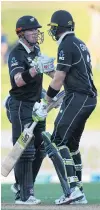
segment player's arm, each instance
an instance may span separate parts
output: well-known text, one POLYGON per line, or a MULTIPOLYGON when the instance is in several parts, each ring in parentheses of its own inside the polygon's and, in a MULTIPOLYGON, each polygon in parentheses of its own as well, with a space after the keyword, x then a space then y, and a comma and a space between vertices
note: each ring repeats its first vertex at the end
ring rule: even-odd
POLYGON ((35 77, 37 73, 34 67, 33 67, 28 70, 24 72, 17 72, 19 73, 15 74, 14 79, 15 82, 18 87, 20 87, 26 85, 27 83, 31 83, 30 82, 33 78, 34 77, 35 77))
MULTIPOLYGON (((32 117, 34 121, 39 122, 37 121, 42 121, 46 118, 47 114, 47 109, 48 105, 52 102, 53 99, 57 94, 60 90, 62 85, 63 85, 64 80, 66 76, 66 73, 63 71, 56 71, 56 72, 52 81, 53 82, 51 82, 46 95, 44 99, 39 103, 36 102, 33 108, 32 117)), ((62 103, 60 102, 58 105, 59 105, 62 103)))
POLYGON ((64 82, 66 76, 66 72, 57 70, 54 75, 54 77, 51 82, 48 89, 46 97, 46 99, 48 102, 52 101, 52 98, 54 98, 60 90, 64 82))
POLYGON ((66 46, 64 44, 60 45, 60 47, 58 49, 57 65, 57 70, 55 72, 54 77, 51 82, 47 91, 46 99, 49 103, 51 101, 53 97, 55 97, 60 90, 64 82, 66 76, 66 81, 67 79, 67 75, 69 72, 71 68, 72 62, 72 47, 68 42, 68 46, 64 47, 66 46))
POLYGON ((69 71, 71 67, 72 63, 72 54, 70 50, 69 52, 70 48, 66 48, 68 49, 66 50, 65 46, 61 46, 60 50, 59 48, 58 51, 58 56, 57 65, 57 69, 55 73, 54 77, 51 82, 47 91, 47 93, 45 99, 41 102, 39 107, 35 111, 34 109, 33 114, 32 116, 34 121, 37 121, 44 120, 44 118, 45 118, 47 114, 46 110, 48 105, 56 95, 57 95, 61 88, 64 82, 65 78, 67 79, 67 74, 69 71))
POLYGON ((55 69, 54 71, 46 73, 46 75, 50 76, 48 77, 54 78, 55 73, 55 69))
POLYGON ((22 86, 30 82, 33 78, 34 77, 38 74, 47 73, 52 77, 53 77, 54 73, 54 58, 51 58, 47 56, 40 56, 33 60, 32 65, 33 65, 32 68, 31 68, 28 70, 23 72, 19 72, 14 76, 15 82, 18 87, 22 86))
POLYGON ((19 54, 15 52, 12 52, 9 57, 8 62, 10 76, 14 82, 17 87, 20 87, 26 85, 26 84, 31 82, 34 76, 35 77, 37 73, 37 72, 35 68, 36 67, 33 67, 29 69, 26 70, 26 68, 23 57, 22 58, 22 54, 19 53, 19 54))

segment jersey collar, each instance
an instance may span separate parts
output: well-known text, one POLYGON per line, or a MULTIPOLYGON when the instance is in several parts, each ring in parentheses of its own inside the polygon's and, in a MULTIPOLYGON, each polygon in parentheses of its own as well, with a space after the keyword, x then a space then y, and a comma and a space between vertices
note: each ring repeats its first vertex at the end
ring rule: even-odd
POLYGON ((68 32, 63 33, 57 42, 58 46, 60 45, 64 37, 68 34, 74 34, 74 31, 66 31, 68 32))
POLYGON ((22 45, 23 45, 23 46, 27 52, 28 54, 32 52, 31 51, 21 40, 17 41, 22 45))

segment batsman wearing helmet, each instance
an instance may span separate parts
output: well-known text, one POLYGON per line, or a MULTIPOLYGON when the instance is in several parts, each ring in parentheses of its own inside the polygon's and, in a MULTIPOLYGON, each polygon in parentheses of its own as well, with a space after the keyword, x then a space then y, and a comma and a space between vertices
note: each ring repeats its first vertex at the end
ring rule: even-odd
MULTIPOLYGON (((24 16, 19 18, 16 24, 16 32, 19 38, 18 43, 11 52, 9 56, 8 63, 10 80, 11 84, 10 96, 8 100, 8 104, 10 117, 10 120, 12 124, 12 132, 13 146, 21 134, 24 128, 33 123, 32 114, 33 105, 36 101, 40 103, 42 88, 43 73, 49 73, 54 71, 54 59, 47 56, 41 55, 39 44, 43 42, 44 38, 43 37, 43 33, 41 33, 39 29, 42 27, 34 16, 24 16)), ((39 199, 35 198, 33 190, 35 180, 41 165, 42 161, 45 156, 45 152, 44 147, 43 140, 41 132, 45 130, 45 118, 43 121, 38 123, 34 130, 34 135, 33 139, 26 149, 17 163, 14 169, 16 182, 17 182, 13 189, 17 194, 16 195, 15 204, 38 204, 41 202, 39 199)))
MULTIPOLYGON (((55 166, 59 168, 59 162, 55 156, 55 146, 57 149, 57 151, 63 161, 67 175, 67 179, 69 183, 70 189, 67 194, 65 194, 55 201, 56 204, 79 203, 87 203, 81 184, 82 182, 82 165, 81 156, 79 150, 79 145, 81 136, 85 126, 86 121, 94 110, 96 106, 97 100, 97 92, 93 82, 92 74, 91 57, 89 52, 84 42, 75 36, 74 30, 75 26, 72 15, 68 12, 64 10, 58 10, 52 15, 50 23, 47 25, 50 27, 49 31, 49 35, 56 41, 58 45, 57 60, 57 66, 56 71, 54 77, 49 86, 47 93, 46 99, 46 103, 50 102, 50 101, 59 91, 64 84, 65 96, 58 115, 55 121, 53 134, 51 136, 47 133, 43 131, 43 135, 47 153, 54 163, 55 166)), ((36 111, 34 115, 38 117, 41 112, 42 107, 40 110, 36 111)), ((63 171, 58 168, 58 177, 60 172, 60 178, 63 171)), ((62 178, 60 180, 62 185, 64 179, 62 174, 62 178)))

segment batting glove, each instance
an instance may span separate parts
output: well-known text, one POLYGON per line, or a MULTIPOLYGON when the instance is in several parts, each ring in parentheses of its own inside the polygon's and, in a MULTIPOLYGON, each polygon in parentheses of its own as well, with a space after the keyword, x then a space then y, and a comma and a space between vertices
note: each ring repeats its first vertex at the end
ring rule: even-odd
POLYGON ((42 55, 38 57, 34 57, 36 58, 32 61, 32 67, 34 67, 37 73, 47 73, 51 72, 55 70, 54 62, 55 58, 46 56, 47 55, 42 55))
POLYGON ((37 122, 42 121, 44 121, 47 116, 47 101, 43 100, 39 103, 37 102, 36 102, 33 107, 32 116, 33 121, 37 122))

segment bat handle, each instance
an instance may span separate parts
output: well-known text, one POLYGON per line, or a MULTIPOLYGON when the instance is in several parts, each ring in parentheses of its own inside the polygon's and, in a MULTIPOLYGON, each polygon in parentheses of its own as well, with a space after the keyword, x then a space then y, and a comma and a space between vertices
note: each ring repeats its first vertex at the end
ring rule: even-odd
MULTIPOLYGON (((29 129, 32 131, 33 131, 38 122, 33 122, 29 129)), ((53 102, 47 106, 47 111, 48 113, 51 107, 52 103, 55 103, 53 102)))
POLYGON ((38 122, 33 122, 31 126, 30 125, 30 130, 34 130, 34 129, 38 122))

